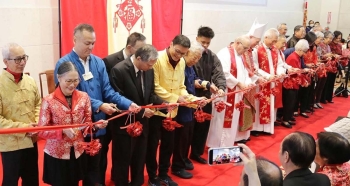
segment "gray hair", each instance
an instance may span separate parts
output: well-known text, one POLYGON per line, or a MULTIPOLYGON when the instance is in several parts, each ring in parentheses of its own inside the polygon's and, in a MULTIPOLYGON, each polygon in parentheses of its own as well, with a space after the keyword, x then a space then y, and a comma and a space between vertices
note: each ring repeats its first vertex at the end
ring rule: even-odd
POLYGON ((324 35, 322 32, 319 31, 316 31, 315 33, 317 37, 317 38, 322 37, 323 39, 324 35))
POLYGON ((307 40, 303 39, 300 39, 295 46, 295 50, 297 51, 298 50, 305 51, 309 49, 309 45, 307 40))
POLYGON ((21 47, 19 44, 15 43, 9 43, 5 45, 2 49, 2 53, 3 59, 9 59, 10 55, 10 48, 17 47, 21 47))
POLYGON ((244 35, 240 36, 235 39, 235 43, 240 42, 241 42, 245 41, 250 43, 250 37, 247 35, 244 35))
POLYGON ((318 25, 320 26, 316 26, 311 30, 315 32, 318 31, 323 31, 323 30, 322 26, 318 25))
POLYGON ((277 29, 280 30, 284 24, 286 26, 288 24, 284 23, 279 23, 281 24, 277 25, 277 29))
POLYGON ((78 71, 76 67, 72 62, 68 61, 61 63, 59 67, 58 66, 57 75, 60 76, 68 72, 73 71, 78 71))
POLYGON ((77 25, 74 29, 73 35, 75 36, 78 32, 80 33, 84 31, 85 30, 91 33, 95 32, 93 27, 92 25, 83 23, 84 24, 81 24, 77 25))
POLYGON ((271 28, 269 29, 266 31, 265 31, 264 35, 264 39, 266 37, 270 38, 274 36, 277 36, 278 38, 279 34, 278 30, 274 28, 271 28))
POLYGON ((287 39, 285 35, 280 34, 278 37, 278 40, 283 39, 287 39))
POLYGON ((194 53, 199 52, 199 53, 203 53, 204 49, 204 48, 199 42, 195 41, 194 40, 191 44, 191 48, 190 46, 189 51, 190 51, 194 53))
POLYGON ((152 60, 156 60, 158 57, 158 53, 154 46, 153 46, 149 44, 145 44, 145 45, 139 48, 134 55, 135 55, 136 58, 139 57, 141 58, 141 61, 146 62, 148 62, 152 60))
POLYGON ((327 38, 331 35, 334 39, 334 34, 330 31, 326 31, 322 34, 324 34, 324 38, 327 38))

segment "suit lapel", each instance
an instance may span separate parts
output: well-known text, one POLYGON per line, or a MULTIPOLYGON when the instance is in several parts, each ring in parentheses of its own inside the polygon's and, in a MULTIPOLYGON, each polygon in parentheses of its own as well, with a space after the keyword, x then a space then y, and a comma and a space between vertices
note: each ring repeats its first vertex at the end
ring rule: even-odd
POLYGON ((126 66, 127 64, 127 68, 129 69, 130 76, 136 88, 136 75, 134 66, 130 58, 128 58, 127 61, 126 66))

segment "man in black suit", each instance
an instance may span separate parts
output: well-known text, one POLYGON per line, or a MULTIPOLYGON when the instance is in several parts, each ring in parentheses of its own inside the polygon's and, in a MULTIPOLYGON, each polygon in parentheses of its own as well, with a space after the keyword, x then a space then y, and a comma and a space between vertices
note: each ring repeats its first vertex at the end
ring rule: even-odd
POLYGON ((124 60, 128 57, 132 56, 136 51, 139 48, 145 45, 145 43, 146 37, 140 33, 134 32, 127 38, 127 42, 125 48, 124 48, 118 52, 112 54, 107 56, 103 60, 105 64, 107 73, 110 74, 111 69, 118 63, 124 60))
POLYGON ((330 186, 330 180, 326 175, 317 173, 312 173, 309 168, 315 157, 316 153, 316 148, 315 139, 309 134, 302 132, 294 132, 285 137, 283 141, 282 141, 280 153, 279 155, 281 163, 285 171, 286 176, 283 182, 283 186, 308 186, 312 185, 323 186, 330 186))
MULTIPOLYGON (((108 75, 110 75, 110 72, 113 67, 118 63, 126 59, 131 56, 135 53, 137 49, 145 45, 145 43, 146 37, 140 33, 134 32, 127 39, 126 47, 121 50, 120 51, 107 56, 108 57, 103 58, 103 60, 105 64, 108 75)), ((109 145, 112 139, 111 129, 111 125, 106 126, 106 134, 104 140, 100 142, 103 143, 101 151, 104 158, 101 158, 100 163, 100 183, 105 183, 105 175, 107 167, 107 156, 109 148, 109 145)), ((113 164, 112 162, 111 175, 113 175, 114 169, 113 164)), ((113 176, 112 178, 114 181, 113 176)), ((109 115, 107 118, 108 119, 109 115)))
MULTIPOLYGON (((114 173, 113 177, 115 181, 115 186, 124 186, 129 184, 129 165, 131 172, 131 180, 130 185, 135 186, 143 185, 144 181, 144 167, 146 155, 147 143, 149 130, 148 123, 148 119, 154 115, 154 111, 147 108, 142 110, 135 116, 130 116, 129 120, 126 116, 114 120, 109 124, 112 126, 112 152, 114 167, 114 173), (137 137, 131 137, 126 131, 126 129, 119 129, 135 121, 139 121, 143 126, 143 131, 141 135, 137 137)), ((163 100, 154 93, 154 73, 152 67, 156 63, 158 55, 157 50, 151 45, 147 44, 138 49, 134 55, 119 63, 113 67, 110 73, 110 82, 113 88, 122 95, 140 105, 159 104, 163 103, 163 100)))

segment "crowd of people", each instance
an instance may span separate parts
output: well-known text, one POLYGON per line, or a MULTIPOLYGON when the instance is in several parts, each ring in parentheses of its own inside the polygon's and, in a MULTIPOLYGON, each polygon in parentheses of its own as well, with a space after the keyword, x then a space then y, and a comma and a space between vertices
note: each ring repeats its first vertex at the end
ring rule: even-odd
MULTIPOLYGON (((296 124, 295 117, 299 116, 309 118, 308 113, 324 108, 322 104, 332 104, 333 90, 337 72, 343 76, 349 57, 349 43, 343 51, 341 45, 342 33, 338 31, 323 31, 321 26, 307 27, 295 26, 293 36, 287 41, 286 35, 287 26, 284 22, 276 28, 270 28, 265 31, 266 24, 259 24, 256 20, 247 34, 238 37, 216 54, 208 48, 215 35, 210 27, 199 27, 195 42, 181 34, 174 37, 168 47, 162 51, 158 51, 151 45, 146 43, 146 37, 139 33, 132 33, 128 38, 124 49, 108 56, 97 56, 92 54, 96 38, 94 28, 88 24, 78 24, 74 30, 74 46, 71 52, 62 57, 56 64, 54 74, 56 90, 41 100, 34 79, 23 73, 29 57, 21 46, 15 43, 10 43, 2 48, 3 60, 6 66, 0 77, 0 128, 18 128, 42 126, 55 126, 98 123, 91 128, 77 127, 44 131, 0 135, 0 149, 3 167, 3 185, 18 185, 18 179, 22 177, 22 184, 32 186, 39 185, 37 137, 45 139, 43 173, 43 182, 55 186, 68 185, 77 185, 81 179, 84 186, 105 185, 108 148, 112 140, 112 163, 111 178, 116 185, 124 186, 128 185, 139 186, 144 184, 144 170, 146 166, 149 186, 177 186, 167 172, 184 179, 189 179, 194 176, 189 170, 195 169, 192 160, 205 165, 208 161, 202 156, 206 147, 228 147, 238 143, 245 143, 250 140, 250 135, 274 134, 274 127, 278 125, 289 128, 296 124), (101 149, 94 155, 85 154, 81 144, 93 140, 101 143, 101 149), (196 108, 212 116, 212 120, 199 121, 194 116, 196 108), (128 129, 139 123, 143 132, 137 135, 128 129), (108 118, 118 115, 120 110, 131 113, 108 122, 108 118), (155 109, 140 106, 165 105, 155 109), (177 107, 167 107, 166 104, 182 104, 177 107), (175 123, 181 126, 176 128, 165 123, 175 123), (221 111, 217 107, 221 102, 225 105, 221 111), (86 133, 87 129, 93 133, 86 133)), ((336 134, 320 133, 316 143, 312 136, 302 133, 292 133, 285 138, 281 145, 280 160, 286 174, 283 185, 293 185, 313 180, 329 185, 327 176, 311 174, 307 168, 313 160, 320 166, 318 172, 329 175, 332 185, 337 185, 334 176, 339 174, 339 165, 350 159, 346 152, 333 154, 338 146, 331 146, 336 141, 327 141, 334 136, 339 142, 339 148, 349 149, 349 144, 336 134)), ((241 153, 242 160, 258 164, 257 168, 245 166, 245 183, 264 182, 258 179, 264 171, 258 166, 269 166, 270 162, 263 160, 251 160, 241 153)), ((245 145, 241 145, 250 158, 255 158, 245 145)), ((280 172, 269 176, 282 180, 280 172)), ((345 164, 341 169, 348 169, 349 165, 345 164)))

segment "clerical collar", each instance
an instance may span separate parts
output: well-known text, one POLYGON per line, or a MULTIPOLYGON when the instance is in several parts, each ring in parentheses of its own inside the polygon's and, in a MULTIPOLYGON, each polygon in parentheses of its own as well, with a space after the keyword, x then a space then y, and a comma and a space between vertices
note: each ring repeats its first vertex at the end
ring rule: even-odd
POLYGON ((268 47, 263 41, 263 45, 265 49, 269 49, 271 52, 272 48, 273 47, 268 47))

